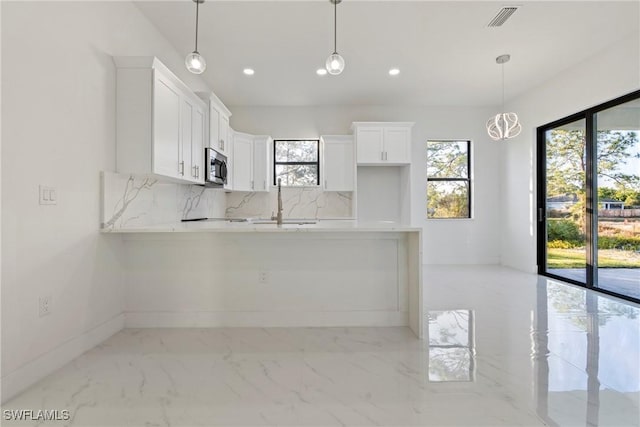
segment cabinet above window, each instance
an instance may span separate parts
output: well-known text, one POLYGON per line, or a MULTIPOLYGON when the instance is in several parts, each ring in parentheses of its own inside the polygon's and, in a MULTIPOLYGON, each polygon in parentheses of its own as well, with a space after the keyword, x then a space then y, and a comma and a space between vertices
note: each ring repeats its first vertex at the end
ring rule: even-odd
POLYGON ((363 166, 390 166, 407 165, 411 163, 411 130, 414 123, 406 122, 354 122, 352 126, 356 142, 356 154, 357 164, 363 166))

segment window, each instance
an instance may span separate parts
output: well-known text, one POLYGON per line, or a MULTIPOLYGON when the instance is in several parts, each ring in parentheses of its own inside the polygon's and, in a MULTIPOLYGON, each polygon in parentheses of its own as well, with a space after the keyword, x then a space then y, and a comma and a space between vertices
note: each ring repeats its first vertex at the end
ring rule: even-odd
POLYGON ((427 141, 427 218, 471 218, 471 182, 470 141, 427 141))
POLYGON ((319 169, 319 140, 274 140, 274 185, 276 185, 278 178, 282 179, 281 186, 318 186, 320 182, 319 169))

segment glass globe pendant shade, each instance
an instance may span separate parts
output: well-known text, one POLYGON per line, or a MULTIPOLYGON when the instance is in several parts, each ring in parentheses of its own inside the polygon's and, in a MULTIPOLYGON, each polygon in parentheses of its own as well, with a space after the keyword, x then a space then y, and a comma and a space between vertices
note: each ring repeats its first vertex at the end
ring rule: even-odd
POLYGON ((504 140, 516 137, 521 133, 522 127, 516 113, 500 113, 489 119, 486 125, 488 134, 493 140, 497 141, 504 140))
POLYGON ((195 74, 201 74, 205 71, 206 67, 206 62, 203 56, 196 51, 188 54, 185 60, 185 65, 189 71, 195 74))
POLYGON ((345 62, 341 55, 336 52, 332 53, 327 59, 326 64, 326 68, 329 73, 333 75, 338 75, 344 70, 345 66, 345 62))

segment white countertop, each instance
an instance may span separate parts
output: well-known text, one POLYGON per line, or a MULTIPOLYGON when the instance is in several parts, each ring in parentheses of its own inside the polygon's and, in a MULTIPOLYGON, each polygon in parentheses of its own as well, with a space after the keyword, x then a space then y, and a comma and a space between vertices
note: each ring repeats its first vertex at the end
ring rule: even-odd
MULTIPOLYGON (((280 226, 276 224, 261 224, 255 223, 250 220, 246 222, 236 222, 220 220, 204 220, 187 222, 173 223, 133 228, 102 229, 102 233, 168 233, 221 232, 239 232, 260 233, 265 232, 269 233, 278 232, 412 232, 421 231, 420 227, 413 227, 389 221, 362 222, 355 220, 317 220, 312 224, 284 224, 280 226)), ((299 220, 302 222, 310 220, 299 220)))

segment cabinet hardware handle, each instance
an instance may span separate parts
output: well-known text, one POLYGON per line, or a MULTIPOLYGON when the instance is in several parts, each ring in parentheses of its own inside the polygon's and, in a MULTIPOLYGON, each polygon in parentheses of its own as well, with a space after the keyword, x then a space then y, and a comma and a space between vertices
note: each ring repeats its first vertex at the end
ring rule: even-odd
POLYGON ((381 152, 381 160, 384 160, 384 152, 381 152))
POLYGON ((199 178, 199 167, 197 164, 195 167, 196 174, 195 178, 199 178))
POLYGON ((326 190, 327 186, 327 181, 325 178, 324 183, 324 187, 326 190))
POLYGON ((266 190, 266 180, 263 180, 263 190, 266 190))
POLYGON ((182 162, 179 162, 179 174, 183 176, 184 174, 184 161, 180 161, 182 162))
POLYGON ((221 150, 224 150, 224 139, 220 139, 220 141, 218 142, 220 142, 219 146, 221 150))
POLYGON ((251 188, 253 191, 254 187, 254 181, 251 181, 251 188))

